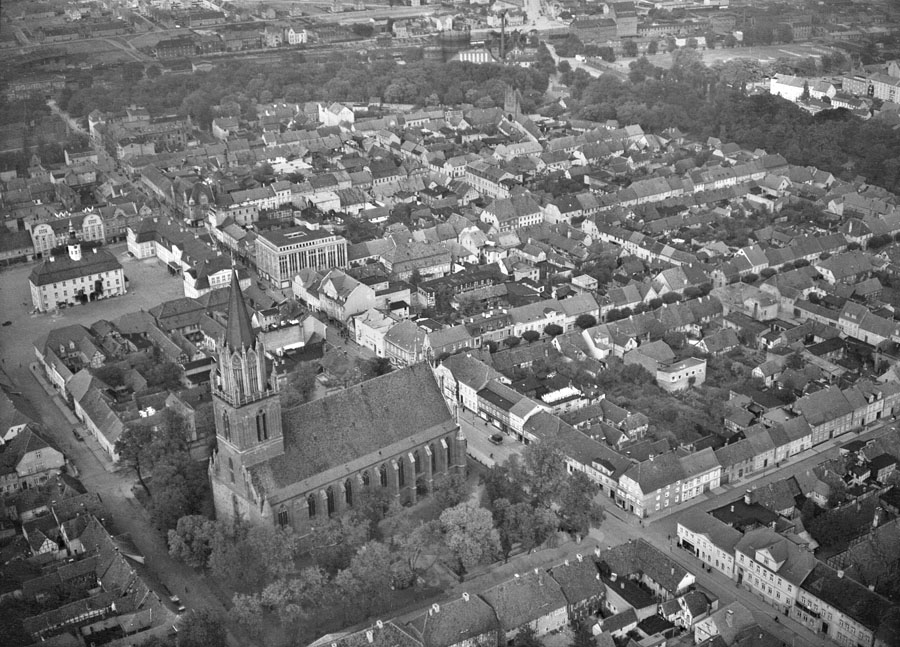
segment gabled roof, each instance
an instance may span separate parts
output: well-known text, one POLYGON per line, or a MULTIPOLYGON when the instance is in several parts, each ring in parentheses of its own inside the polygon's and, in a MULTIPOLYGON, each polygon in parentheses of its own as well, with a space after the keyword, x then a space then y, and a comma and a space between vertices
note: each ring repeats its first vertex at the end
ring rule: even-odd
POLYGON ((656 548, 643 539, 629 541, 601 552, 598 558, 599 562, 605 562, 613 573, 622 576, 627 576, 639 573, 652 580, 667 591, 673 594, 685 585, 684 581, 690 574, 687 570, 656 548))
POLYGON ((584 558, 579 554, 577 559, 569 561, 549 569, 549 573, 558 583, 569 604, 576 605, 603 594, 604 588, 599 572, 592 558, 584 558))
POLYGON ((492 645, 496 640, 496 636, 499 632, 500 625, 492 608, 482 599, 476 595, 463 594, 463 596, 438 605, 434 605, 426 612, 411 621, 409 625, 413 632, 422 642, 422 647, 449 647, 471 639, 475 639, 485 634, 492 634, 492 645))
POLYGON ((521 575, 484 591, 481 596, 495 611, 503 631, 513 630, 560 609, 566 608, 567 602, 557 581, 545 572, 539 571, 521 575))

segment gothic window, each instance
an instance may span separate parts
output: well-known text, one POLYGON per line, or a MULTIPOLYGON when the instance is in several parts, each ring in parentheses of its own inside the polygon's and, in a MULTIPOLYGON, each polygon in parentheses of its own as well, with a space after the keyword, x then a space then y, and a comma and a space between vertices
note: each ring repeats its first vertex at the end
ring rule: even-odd
POLYGON ((225 440, 231 441, 231 435, 230 420, 227 414, 227 412, 223 411, 222 420, 222 430, 225 440))
POLYGON ((316 509, 317 507, 315 495, 309 494, 307 498, 308 515, 310 519, 314 518, 316 515, 316 509))
POLYGON ((404 463, 402 457, 397 460, 398 470, 398 483, 400 488, 405 487, 405 474, 404 463))
POLYGON ((326 490, 326 495, 327 511, 328 517, 334 514, 336 509, 335 506, 335 497, 333 487, 329 486, 326 490))
POLYGON ((368 487, 370 484, 370 478, 369 473, 368 471, 364 471, 361 477, 363 486, 368 487))
POLYGON ((446 447, 446 461, 448 472, 453 464, 451 446, 452 440, 448 439, 446 447))
POLYGON ((230 480, 233 484, 235 482, 234 467, 233 461, 231 457, 229 457, 228 460, 228 466, 229 470, 230 480))
POLYGON ((420 454, 419 450, 415 450, 413 454, 414 462, 414 471, 417 476, 422 472, 422 466, 420 454))
POLYGON ((437 464, 436 451, 433 444, 429 445, 430 453, 430 458, 432 473, 435 474, 437 473, 437 464))
POLYGON ((382 464, 379 469, 379 475, 380 483, 381 487, 387 487, 388 483, 387 475, 387 471, 385 466, 386 465, 382 464))
POLYGON ((232 370, 235 386, 235 395, 240 399, 244 398, 245 388, 244 390, 243 368, 240 356, 235 354, 232 360, 232 370))
POLYGON ((258 393, 258 372, 257 357, 255 353, 248 353, 248 365, 249 387, 249 393, 252 394, 258 393))
POLYGON ((256 420, 257 440, 260 442, 264 441, 268 439, 267 420, 266 411, 260 410, 256 416, 256 420))
POLYGON ((352 484, 351 479, 347 479, 344 484, 345 494, 345 501, 348 507, 351 507, 353 504, 353 499, 352 484))
POLYGON ((278 525, 281 527, 285 527, 289 524, 289 520, 288 511, 282 506, 278 513, 278 525))

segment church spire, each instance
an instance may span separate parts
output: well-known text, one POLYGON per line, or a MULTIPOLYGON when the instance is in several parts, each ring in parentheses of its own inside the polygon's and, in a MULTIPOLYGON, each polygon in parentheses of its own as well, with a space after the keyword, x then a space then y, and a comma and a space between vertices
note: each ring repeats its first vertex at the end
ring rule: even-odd
POLYGON ((238 351, 243 348, 253 348, 257 340, 253 330, 250 317, 240 287, 236 269, 233 269, 228 310, 228 318, 225 336, 225 344, 231 352, 238 351))

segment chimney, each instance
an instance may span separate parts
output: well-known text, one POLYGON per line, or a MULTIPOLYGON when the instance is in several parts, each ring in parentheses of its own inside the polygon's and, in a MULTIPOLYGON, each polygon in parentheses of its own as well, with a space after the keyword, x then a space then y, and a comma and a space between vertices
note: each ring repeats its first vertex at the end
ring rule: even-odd
POLYGON ((371 629, 366 631, 366 636, 367 640, 370 644, 374 642, 374 633, 371 629))
POLYGON ((873 529, 877 529, 881 523, 881 521, 883 514, 883 509, 881 506, 877 506, 874 511, 873 520, 872 525, 873 523, 873 529))
POLYGON ((842 570, 838 570, 837 573, 837 577, 839 578, 843 578, 844 576, 844 571, 842 570))
POLYGON ((674 565, 673 567, 671 567, 670 573, 673 577, 675 573, 675 570, 674 565))
POLYGON ((431 607, 431 610, 436 614, 440 612, 440 607, 438 603, 433 603, 431 607))
POLYGON ((654 454, 652 453, 650 453, 649 456, 649 461, 652 462, 653 462, 654 458, 654 454))
POLYGON ((517 573, 514 574, 515 580, 518 584, 521 580, 520 575, 517 573))
POLYGON ((381 629, 383 629, 383 624, 382 620, 378 619, 380 620, 376 620, 375 627, 380 630, 381 629))
POLYGON ((462 597, 463 601, 467 602, 470 600, 470 596, 467 592, 463 592, 462 595, 462 597))
POLYGON ((583 556, 581 553, 577 553, 576 556, 578 562, 582 562, 583 560, 583 556))
POLYGON ((611 572, 610 575, 610 581, 615 582, 616 582, 617 578, 617 574, 615 572, 611 572))
POLYGON ((624 580, 620 582, 620 589, 624 590, 625 588, 625 582, 624 580))
POLYGON ((595 556, 599 558, 601 554, 601 550, 599 546, 596 546, 594 550, 595 556))
POLYGON ((567 568, 570 564, 570 563, 568 559, 566 559, 564 560, 564 564, 567 568))
POLYGON ((733 610, 729 609, 726 612, 726 623, 728 627, 733 627, 733 610))
POLYGON ((744 498, 744 503, 747 505, 751 505, 752 502, 751 499, 752 492, 749 489, 745 491, 744 498))
POLYGON ((875 590, 875 585, 873 584, 871 584, 867 587, 869 591, 874 592, 875 590))
POLYGON ((735 506, 732 504, 730 507, 730 512, 733 513, 735 512, 735 506))

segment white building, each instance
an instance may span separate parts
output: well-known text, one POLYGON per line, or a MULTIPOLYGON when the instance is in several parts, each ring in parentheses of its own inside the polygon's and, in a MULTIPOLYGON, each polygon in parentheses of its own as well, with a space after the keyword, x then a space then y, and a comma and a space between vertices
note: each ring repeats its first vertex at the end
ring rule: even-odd
POLYGON ((68 256, 50 256, 32 271, 29 280, 33 306, 35 310, 42 312, 53 310, 61 306, 74 305, 125 294, 126 290, 124 270, 116 258, 105 249, 95 248, 82 255, 81 244, 77 239, 73 228, 68 244, 68 256))
POLYGON ((730 579, 734 578, 734 548, 742 536, 740 532, 711 515, 696 508, 691 508, 678 515, 677 534, 679 545, 694 554, 703 564, 716 569, 730 579))

